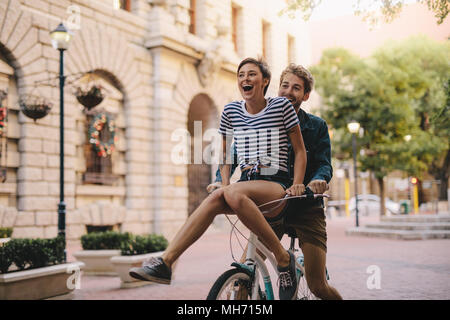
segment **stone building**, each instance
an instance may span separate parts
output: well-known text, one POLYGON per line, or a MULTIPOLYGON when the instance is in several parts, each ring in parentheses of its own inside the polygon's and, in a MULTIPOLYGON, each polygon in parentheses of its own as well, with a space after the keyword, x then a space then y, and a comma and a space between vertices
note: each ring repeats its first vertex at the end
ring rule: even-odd
POLYGON ((206 129, 216 129, 222 107, 229 101, 240 98, 236 85, 236 69, 241 58, 264 55, 272 68, 273 76, 268 95, 276 94, 280 72, 290 62, 308 64, 308 49, 305 25, 300 21, 277 15, 286 3, 272 0, 0 0, 0 89, 4 94, 2 105, 7 113, 7 120, 2 128, 0 168, 5 181, 0 184, 0 227, 14 227, 13 237, 54 237, 57 233, 57 208, 59 200, 59 52, 52 47, 49 33, 62 21, 73 33, 71 43, 65 53, 65 108, 64 112, 65 146, 64 162, 67 238, 75 240, 90 230, 114 229, 141 234, 153 232, 162 233, 170 239, 192 210, 205 195, 205 186, 210 183, 215 166, 194 159, 194 154, 182 163, 174 162, 174 151, 180 146, 204 147, 208 145, 206 129), (101 86, 105 99, 97 106, 87 111, 74 94, 76 88, 89 88, 93 85, 101 86), (20 107, 37 101, 51 103, 52 107, 48 115, 36 121, 25 116, 20 107), (93 131, 105 147, 111 147, 113 134, 116 138, 113 152, 102 158, 93 147, 93 131), (193 138, 181 139, 177 132, 189 132, 193 138), (103 113, 110 120, 98 126, 103 113))

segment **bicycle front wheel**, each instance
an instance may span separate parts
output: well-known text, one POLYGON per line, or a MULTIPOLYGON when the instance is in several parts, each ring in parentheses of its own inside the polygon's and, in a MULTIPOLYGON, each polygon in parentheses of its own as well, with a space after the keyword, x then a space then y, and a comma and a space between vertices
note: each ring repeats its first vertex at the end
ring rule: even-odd
MULTIPOLYGON (((207 300, 251 300, 252 292, 252 277, 250 272, 245 270, 234 268, 236 269, 231 269, 225 272, 216 280, 211 289, 207 297, 207 300)), ((258 298, 262 300, 262 294, 259 290, 258 298)))

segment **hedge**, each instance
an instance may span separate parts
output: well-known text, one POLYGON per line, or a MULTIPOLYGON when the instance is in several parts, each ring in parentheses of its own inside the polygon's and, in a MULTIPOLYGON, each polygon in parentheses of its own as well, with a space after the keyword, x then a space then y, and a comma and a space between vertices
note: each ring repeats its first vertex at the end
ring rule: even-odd
POLYGON ((10 238, 12 234, 13 230, 12 228, 5 227, 1 227, 0 230, 0 238, 10 238))
POLYGON ((150 234, 151 235, 142 236, 138 235, 133 237, 128 243, 123 243, 121 247, 121 255, 128 256, 132 255, 136 255, 150 253, 164 250, 168 247, 168 242, 166 238, 162 235, 150 234))
POLYGON ((7 273, 10 266, 14 263, 17 267, 19 271, 29 269, 44 267, 50 265, 59 264, 64 262, 64 256, 65 242, 64 237, 59 237, 48 239, 31 239, 27 238, 19 239, 13 239, 1 246, 0 247, 0 273, 7 273))
POLYGON ((105 250, 120 249, 123 243, 126 243, 132 239, 132 234, 127 232, 125 233, 121 233, 117 231, 108 231, 104 232, 94 232, 86 234, 81 237, 81 243, 83 250, 105 250))

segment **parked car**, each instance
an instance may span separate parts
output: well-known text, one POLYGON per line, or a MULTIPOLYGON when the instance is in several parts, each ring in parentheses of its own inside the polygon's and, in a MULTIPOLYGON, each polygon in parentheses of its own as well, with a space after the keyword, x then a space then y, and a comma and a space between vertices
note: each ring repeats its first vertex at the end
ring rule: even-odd
MULTIPOLYGON (((379 215, 380 209, 380 198, 378 195, 370 194, 365 194, 363 195, 358 195, 358 214, 363 215, 379 215)), ((399 203, 395 202, 390 199, 386 197, 385 202, 386 214, 387 216, 401 214, 401 207, 399 203)), ((356 211, 355 204, 355 197, 352 197, 349 202, 349 208, 350 214, 355 215, 356 211)))

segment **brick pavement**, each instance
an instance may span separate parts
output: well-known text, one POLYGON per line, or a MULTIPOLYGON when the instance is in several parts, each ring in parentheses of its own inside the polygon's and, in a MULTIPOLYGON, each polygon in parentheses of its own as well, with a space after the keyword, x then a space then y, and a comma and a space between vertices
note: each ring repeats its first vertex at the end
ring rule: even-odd
MULTIPOLYGON (((337 288, 345 299, 441 299, 450 300, 450 240, 396 240, 350 236, 345 236, 345 230, 354 225, 353 219, 341 218, 328 219, 328 245, 327 266, 331 277, 330 284, 337 288), (380 289, 368 289, 367 282, 372 273, 367 272, 368 266, 376 266, 380 272, 380 289)), ((172 285, 153 284, 138 288, 120 289, 119 277, 82 276, 81 289, 75 291, 75 300, 96 299, 113 300, 118 299, 129 300, 163 299, 161 300, 205 299, 212 284, 219 274, 228 269, 232 261, 229 246, 229 232, 213 230, 208 232, 180 258, 172 285)), ((234 237, 232 243, 235 255, 239 257, 242 251, 234 237)), ((370 217, 361 217, 360 221, 361 225, 377 221, 370 217)), ((69 260, 73 259, 71 253, 80 248, 72 246, 68 248, 69 260)), ((288 246, 288 240, 286 236, 282 241, 288 246)))

